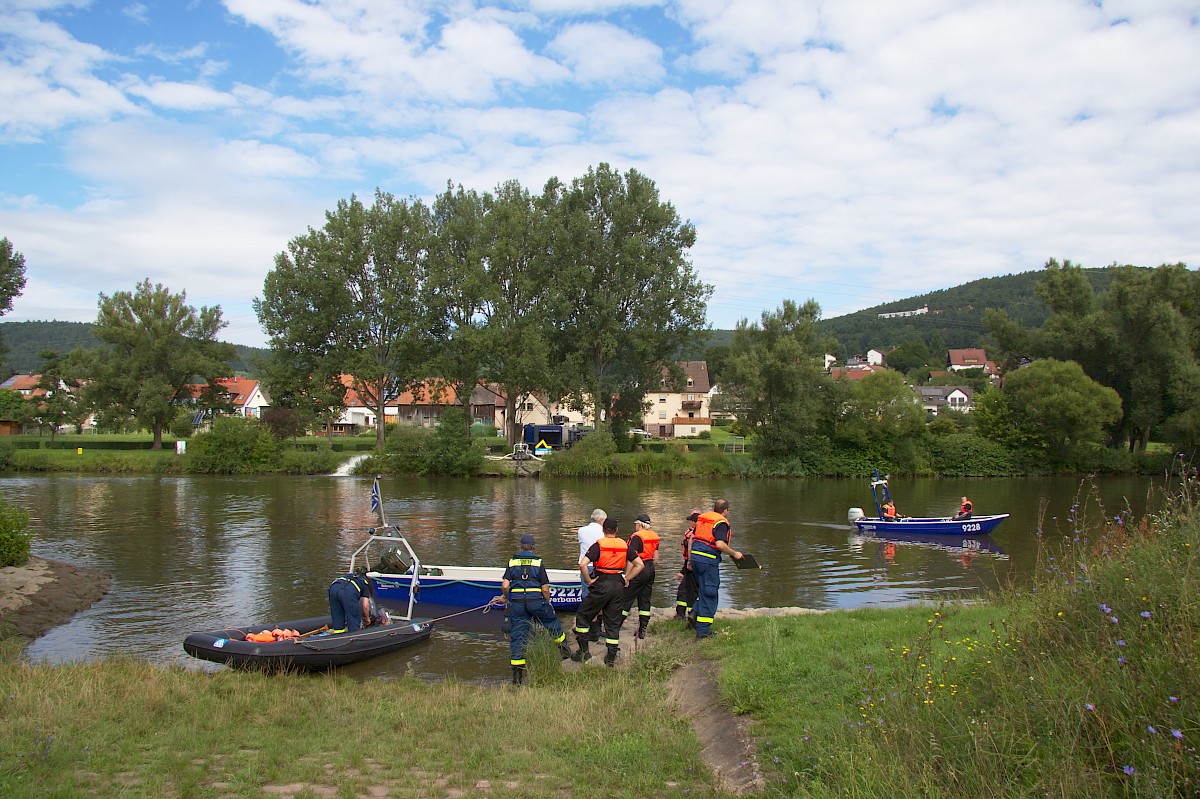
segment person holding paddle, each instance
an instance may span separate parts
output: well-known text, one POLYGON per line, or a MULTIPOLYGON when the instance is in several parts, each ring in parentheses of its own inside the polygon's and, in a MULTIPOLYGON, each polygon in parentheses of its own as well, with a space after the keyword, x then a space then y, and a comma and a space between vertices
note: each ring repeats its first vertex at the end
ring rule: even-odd
POLYGON ((696 621, 696 640, 712 637, 711 628, 719 600, 721 553, 727 554, 736 561, 742 560, 743 553, 732 548, 729 543, 731 539, 731 527, 725 515, 730 507, 726 499, 716 499, 712 511, 701 514, 698 518, 691 546, 689 562, 696 577, 698 588, 698 594, 695 605, 696 621))

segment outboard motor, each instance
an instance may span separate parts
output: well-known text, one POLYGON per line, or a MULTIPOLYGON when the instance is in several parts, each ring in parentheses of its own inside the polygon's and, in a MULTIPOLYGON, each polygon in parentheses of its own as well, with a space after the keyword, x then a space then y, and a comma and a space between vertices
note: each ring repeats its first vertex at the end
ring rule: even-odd
POLYGON ((856 507, 851 507, 848 511, 848 522, 853 523, 857 520, 865 517, 865 514, 862 508, 856 507))

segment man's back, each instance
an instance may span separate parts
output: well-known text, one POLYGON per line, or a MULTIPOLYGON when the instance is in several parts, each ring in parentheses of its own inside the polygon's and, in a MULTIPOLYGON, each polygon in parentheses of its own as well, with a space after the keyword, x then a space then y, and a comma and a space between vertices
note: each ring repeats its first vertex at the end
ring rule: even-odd
POLYGON ((594 521, 578 529, 578 539, 580 546, 580 560, 582 560, 590 547, 603 537, 603 530, 602 525, 594 521))

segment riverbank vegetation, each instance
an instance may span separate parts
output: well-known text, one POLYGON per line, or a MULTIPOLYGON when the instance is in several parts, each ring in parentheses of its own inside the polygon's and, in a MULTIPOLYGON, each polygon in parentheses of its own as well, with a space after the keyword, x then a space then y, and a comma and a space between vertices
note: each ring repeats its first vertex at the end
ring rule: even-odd
POLYGON ((1143 520, 1098 504, 1085 485, 1068 515, 1044 523, 1063 528, 1063 549, 1044 549, 1034 581, 981 601, 717 621, 717 637, 698 646, 677 621, 655 621, 648 643, 624 672, 596 667, 564 672, 546 635, 538 636, 530 652, 531 684, 521 690, 456 683, 423 684, 409 678, 359 682, 340 676, 266 676, 228 671, 208 674, 121 660, 59 666, 23 663, 12 642, 0 648, 0 701, 5 702, 6 734, 0 738, 0 792, 15 799, 47 795, 258 796, 266 792, 366 794, 376 786, 393 795, 525 796, 582 793, 604 784, 606 796, 723 796, 698 754, 700 744, 670 698, 670 673, 700 656, 715 661, 723 706, 754 721, 756 763, 770 796, 1015 797, 1193 797, 1200 786, 1200 604, 1200 518, 1195 480, 1187 475, 1155 516, 1143 520))

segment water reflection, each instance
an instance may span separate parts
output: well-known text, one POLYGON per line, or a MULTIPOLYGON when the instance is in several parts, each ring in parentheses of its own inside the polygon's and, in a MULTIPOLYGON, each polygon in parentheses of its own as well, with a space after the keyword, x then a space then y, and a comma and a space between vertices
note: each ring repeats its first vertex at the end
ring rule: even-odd
MULTIPOLYGON (((1084 487, 1113 511, 1144 511, 1152 484, 1146 479, 1110 479, 1087 485, 1069 477, 1009 480, 893 479, 890 487, 904 513, 939 516, 955 509, 962 494, 971 496, 979 513, 1012 513, 981 550, 921 541, 864 540, 846 520, 847 508, 871 503, 866 480, 791 480, 568 481, 387 478, 382 484, 388 521, 402 526, 425 563, 492 566, 507 561, 522 534, 532 533, 548 566, 572 568, 577 558, 576 530, 597 506, 606 509, 628 535, 635 514, 646 511, 663 540, 654 605, 672 605, 686 516, 693 506, 708 507, 717 496, 729 499, 735 546, 756 556, 764 569, 724 571, 721 607, 785 606, 851 608, 935 598, 973 596, 1029 574, 1036 556, 1039 519, 1045 518, 1051 540, 1057 535, 1053 517, 1065 518, 1084 487)), ((59 661, 123 653, 199 669, 207 666, 184 655, 180 644, 187 632, 247 623, 325 614, 325 590, 378 519, 370 514, 370 479, 350 477, 127 477, 49 476, 0 478, 0 496, 31 513, 35 554, 95 568, 113 576, 112 590, 101 602, 31 645, 29 657, 59 661)), ((355 666, 350 672, 372 677, 405 673, 475 679, 507 676, 507 647, 499 631, 499 616, 449 619, 428 644, 355 666)), ((458 610, 419 605, 417 613, 430 618, 458 610)))

